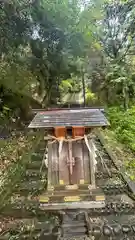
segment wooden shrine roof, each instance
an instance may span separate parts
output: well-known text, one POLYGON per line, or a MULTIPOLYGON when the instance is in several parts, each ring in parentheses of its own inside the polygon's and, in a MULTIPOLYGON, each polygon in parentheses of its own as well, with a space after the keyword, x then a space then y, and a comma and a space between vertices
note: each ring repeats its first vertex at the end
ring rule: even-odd
POLYGON ((106 118, 100 109, 88 108, 79 108, 77 109, 58 109, 47 111, 39 111, 35 116, 28 127, 29 128, 51 128, 61 126, 69 127, 76 126, 94 127, 98 127, 107 126, 108 124, 108 122, 106 118))

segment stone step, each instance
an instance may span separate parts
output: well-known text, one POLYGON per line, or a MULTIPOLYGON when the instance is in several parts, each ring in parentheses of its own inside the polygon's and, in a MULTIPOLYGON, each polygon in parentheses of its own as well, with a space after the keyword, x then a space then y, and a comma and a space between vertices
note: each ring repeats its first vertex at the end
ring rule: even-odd
MULTIPOLYGON (((76 227, 76 226, 80 227, 84 227, 86 225, 84 221, 78 221, 80 222, 76 221, 72 221, 72 227, 76 227)), ((63 223, 61 226, 61 228, 67 228, 71 227, 71 224, 69 223, 63 223)))
MULTIPOLYGON (((26 170, 25 178, 30 180, 32 178, 37 178, 41 179, 43 175, 43 174, 40 170, 36 169, 28 169, 30 170, 26 170)), ((45 176, 45 173, 44 174, 45 176)))
POLYGON ((39 180, 37 181, 24 181, 21 183, 17 185, 16 186, 15 190, 14 191, 15 193, 19 192, 22 196, 23 192, 27 192, 38 191, 43 190, 45 191, 47 187, 47 183, 48 182, 39 180))
POLYGON ((42 165, 42 161, 32 161, 32 162, 27 164, 27 169, 36 169, 40 171, 40 169, 42 165))

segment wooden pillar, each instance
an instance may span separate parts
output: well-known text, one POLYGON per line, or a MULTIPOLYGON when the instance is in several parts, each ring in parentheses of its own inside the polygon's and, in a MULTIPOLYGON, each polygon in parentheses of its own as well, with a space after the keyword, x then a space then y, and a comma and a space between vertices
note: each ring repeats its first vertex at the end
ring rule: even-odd
POLYGON ((54 185, 58 185, 59 181, 59 157, 58 150, 59 144, 57 141, 53 143, 52 148, 53 148, 52 151, 53 149, 52 158, 52 184, 54 185))
POLYGON ((89 144, 91 152, 89 152, 90 163, 90 167, 91 179, 91 185, 94 187, 96 187, 95 178, 95 160, 96 162, 95 157, 95 151, 92 141, 92 139, 91 139, 87 142, 89 142, 89 144))
POLYGON ((68 142, 68 149, 69 153, 68 157, 69 165, 69 170, 71 177, 73 173, 73 165, 72 152, 72 142, 68 142))
POLYGON ((83 140, 82 148, 83 148, 82 152, 83 156, 84 170, 84 179, 85 183, 90 184, 90 158, 89 154, 88 149, 84 141, 83 140))
POLYGON ((65 184, 63 185, 69 185, 69 171, 67 162, 68 154, 69 154, 68 151, 68 143, 63 143, 63 145, 61 153, 59 159, 59 184, 61 185, 65 184))
POLYGON ((49 189, 52 185, 52 178, 51 180, 52 176, 52 143, 50 142, 48 142, 48 187, 49 189))
POLYGON ((72 177, 72 184, 83 184, 84 182, 84 169, 83 160, 82 145, 82 141, 81 139, 79 143, 79 141, 73 142, 73 161, 74 159, 73 173, 71 177, 72 177))

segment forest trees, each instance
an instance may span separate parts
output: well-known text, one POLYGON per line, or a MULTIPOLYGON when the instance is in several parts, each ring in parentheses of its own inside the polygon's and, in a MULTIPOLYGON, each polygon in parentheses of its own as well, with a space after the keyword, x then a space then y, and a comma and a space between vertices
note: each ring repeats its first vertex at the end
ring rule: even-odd
MULTIPOLYGON (((100 18, 99 4, 100 0, 83 2, 79 0, 60 0, 56 1, 52 0, 33 0, 29 1, 25 0, 22 1, 14 0, 8 1, 0 1, 0 19, 1 23, 0 30, 0 65, 1 71, 0 82, 1 90, 3 89, 7 93, 7 89, 14 94, 21 95, 28 95, 33 97, 33 91, 37 93, 36 95, 42 99, 42 103, 45 107, 52 102, 56 102, 56 98, 59 97, 59 86, 62 79, 70 79, 72 74, 77 75, 78 73, 78 68, 77 63, 80 58, 85 58, 88 54, 90 47, 93 43, 94 39, 95 24, 96 20, 100 18), (30 87, 34 85, 34 89, 30 87)), ((7 99, 7 94, 1 94, 1 98, 2 102, 5 101, 4 95, 7 99)))
MULTIPOLYGON (((55 96, 55 103, 58 91, 58 86, 62 79, 70 78, 71 74, 76 72, 76 65, 75 63, 77 58, 84 55, 84 51, 86 43, 83 32, 81 31, 80 16, 81 11, 79 1, 71 1, 65 0, 56 2, 52 0, 48 1, 44 0, 33 1, 25 1, 12 0, 10 1, 4 1, 0 2, 0 19, 1 23, 0 30, 0 66, 1 70, 0 85, 1 89, 7 92, 6 89, 15 93, 32 95, 32 89, 30 89, 32 82, 36 85, 36 90, 39 96, 41 95, 45 98, 43 100, 46 106, 55 96)), ((0 99, 5 101, 3 92, 0 99)))
POLYGON ((51 103, 56 102, 56 98, 59 97, 59 87, 62 80, 71 79, 72 75, 81 76, 81 68, 78 68, 78 62, 82 60, 87 63, 85 71, 87 71, 92 80, 92 88, 100 93, 104 89, 106 97, 106 101, 110 103, 109 95, 113 89, 114 93, 111 103, 120 101, 127 108, 129 104, 129 100, 134 94, 134 55, 135 19, 135 6, 134 1, 108 1, 100 0, 92 1, 68 0, 59 1, 49 0, 20 0, 0 1, 0 67, 1 73, 0 77, 1 101, 1 107, 6 104, 10 108, 14 107, 8 102, 17 98, 14 105, 19 101, 19 108, 23 109, 22 105, 29 105, 28 97, 31 98, 35 97, 45 106, 51 103), (10 91, 10 100, 8 100, 10 91))
POLYGON ((104 62, 103 66, 104 70, 104 78, 101 84, 101 88, 105 90, 106 99, 105 97, 106 103, 113 104, 123 104, 124 108, 127 109, 129 105, 129 100, 135 92, 134 83, 134 69, 133 69, 135 42, 135 5, 134 1, 108 1, 104 6, 104 18, 102 22, 101 27, 99 27, 98 38, 104 53, 104 62), (113 91, 113 95, 111 94, 113 91))

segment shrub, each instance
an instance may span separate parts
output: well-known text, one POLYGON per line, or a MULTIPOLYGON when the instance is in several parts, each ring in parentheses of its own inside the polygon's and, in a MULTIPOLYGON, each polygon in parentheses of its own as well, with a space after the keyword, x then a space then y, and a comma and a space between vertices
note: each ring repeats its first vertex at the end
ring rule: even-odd
POLYGON ((108 113, 109 120, 112 128, 115 132, 118 140, 119 141, 123 143, 129 148, 133 151, 135 151, 135 108, 133 105, 133 107, 126 111, 123 110, 119 108, 115 107, 109 108, 108 113))

